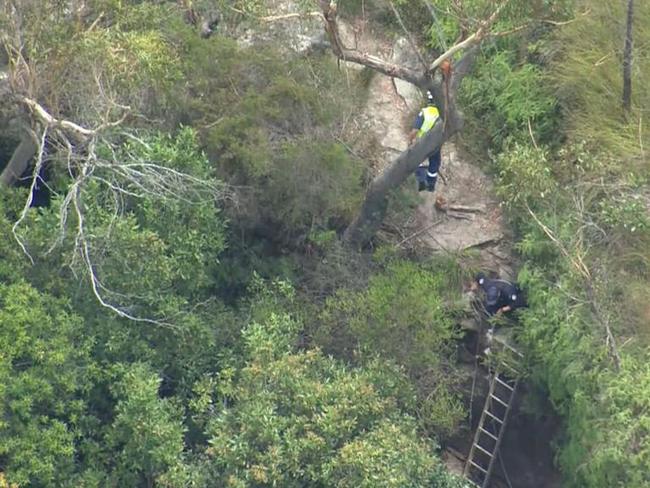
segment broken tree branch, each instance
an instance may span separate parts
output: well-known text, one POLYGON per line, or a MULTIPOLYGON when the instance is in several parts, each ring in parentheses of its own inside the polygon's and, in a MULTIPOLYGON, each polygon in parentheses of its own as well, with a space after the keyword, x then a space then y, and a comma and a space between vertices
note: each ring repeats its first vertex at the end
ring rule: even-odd
POLYGON ((477 31, 466 39, 454 45, 441 55, 430 65, 429 70, 433 71, 441 65, 443 61, 450 58, 458 52, 469 48, 480 43, 483 39, 489 35, 489 30, 497 19, 504 7, 508 4, 510 0, 506 0, 502 2, 488 18, 480 23, 477 31))
POLYGON ((394 246, 398 247, 412 239, 428 231, 442 222, 442 219, 437 220, 431 224, 420 229, 414 233, 407 237, 403 239, 394 246))
POLYGON ((448 210, 467 213, 485 213, 485 206, 476 206, 454 205, 447 205, 444 209, 448 210))
POLYGON ((75 134, 83 140, 96 134, 95 130, 87 129, 73 122, 57 119, 50 115, 40 104, 33 100, 26 97, 21 97, 20 101, 29 107, 32 111, 46 126, 56 128, 62 128, 75 134))
POLYGON ((612 357, 617 371, 620 367, 620 356, 617 349, 615 337, 611 330, 607 316, 601 310, 594 290, 592 273, 588 269, 580 255, 575 258, 571 256, 566 248, 546 225, 544 225, 526 203, 526 208, 537 224, 551 240, 574 267, 584 280, 589 306, 593 314, 605 331, 606 337, 606 346, 612 357))
POLYGON ((428 80, 426 74, 403 66, 390 63, 380 58, 367 53, 362 53, 355 49, 351 49, 345 46, 341 38, 337 22, 337 7, 335 2, 330 2, 327 0, 319 0, 323 17, 325 21, 325 29, 330 39, 331 46, 334 53, 338 58, 344 61, 348 61, 368 67, 388 76, 402 79, 411 83, 421 88, 426 88, 428 80))
POLYGON ((42 168, 45 142, 48 133, 47 126, 42 133, 38 147, 38 155, 32 176, 32 181, 25 204, 18 219, 12 227, 12 232, 21 249, 33 265, 34 261, 27 249, 24 242, 18 235, 16 230, 21 223, 25 219, 33 201, 34 192, 40 177, 40 173, 42 168))

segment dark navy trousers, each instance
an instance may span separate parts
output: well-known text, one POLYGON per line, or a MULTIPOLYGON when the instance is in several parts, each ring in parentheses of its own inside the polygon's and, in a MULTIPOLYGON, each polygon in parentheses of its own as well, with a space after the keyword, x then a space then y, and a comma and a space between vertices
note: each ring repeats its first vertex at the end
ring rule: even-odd
POLYGON ((441 151, 439 150, 429 157, 429 164, 427 168, 420 166, 416 171, 416 178, 419 183, 426 183, 427 190, 432 191, 434 190, 438 175, 438 173, 441 163, 441 151))

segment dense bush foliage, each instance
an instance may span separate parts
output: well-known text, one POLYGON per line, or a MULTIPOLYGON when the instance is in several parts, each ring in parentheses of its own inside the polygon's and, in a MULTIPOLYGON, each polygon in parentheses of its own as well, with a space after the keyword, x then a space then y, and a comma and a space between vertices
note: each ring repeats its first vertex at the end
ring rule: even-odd
MULTIPOLYGON (((549 38, 536 40, 526 51, 526 57, 517 57, 513 51, 486 57, 464 94, 475 134, 467 135, 477 147, 489 152, 500 195, 519 236, 517 246, 526 264, 518 276, 527 289, 531 307, 522 315, 519 340, 527 346, 532 378, 566 421, 566 431, 559 443, 558 461, 569 487, 650 486, 648 467, 647 336, 647 310, 640 302, 647 299, 647 286, 650 236, 647 230, 646 161, 640 153, 648 135, 638 121, 647 104, 642 84, 648 73, 644 50, 634 51, 639 58, 633 72, 634 99, 629 121, 622 117, 620 52, 623 46, 624 2, 614 6, 606 2, 576 2, 576 18, 549 38), (601 58, 604 52, 618 53, 606 61, 601 58), (486 138, 481 135, 483 127, 487 126, 486 138)), ((646 5, 635 10, 635 44, 648 38, 644 25, 650 14, 646 5)))
POLYGON ((50 206, 24 209, 26 190, 3 188, 0 200, 0 402, 0 486, 325 486, 428 486, 460 488, 465 483, 446 472, 438 456, 439 438, 450 434, 464 413, 441 369, 450 365, 454 332, 444 298, 444 274, 431 265, 425 271, 395 255, 386 267, 377 266, 357 252, 341 248, 336 237, 362 199, 365 165, 345 142, 346 128, 363 91, 355 77, 345 79, 328 56, 291 57, 274 46, 243 46, 226 36, 265 12, 263 2, 223 2, 220 29, 208 40, 182 19, 205 13, 209 2, 125 2, 97 0, 72 13, 60 2, 20 1, 20 21, 3 7, 0 23, 25 37, 25 72, 35 77, 16 81, 53 116, 103 131, 98 139, 52 138, 44 150, 50 206), (321 327, 329 313, 363 345, 364 360, 352 360, 342 348, 325 355, 311 333, 321 327), (347 322, 345 296, 372 301, 347 322), (399 299, 413 311, 395 317, 390 302, 399 299), (322 269, 329 258, 357 272, 322 269), (414 382, 415 372, 436 372, 425 385, 414 382), (430 287, 426 302, 421 302, 418 287, 430 287), (368 295, 358 291, 372 275, 368 295), (385 337, 369 326, 376 321, 385 337))

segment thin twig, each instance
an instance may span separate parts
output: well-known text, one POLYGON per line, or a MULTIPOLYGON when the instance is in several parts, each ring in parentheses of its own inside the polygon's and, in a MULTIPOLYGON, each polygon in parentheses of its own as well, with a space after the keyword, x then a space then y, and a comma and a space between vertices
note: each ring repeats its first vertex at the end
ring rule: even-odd
POLYGON ((576 17, 572 19, 565 21, 555 21, 546 19, 542 19, 540 22, 549 24, 555 26, 562 26, 570 24, 576 21, 581 17, 585 16, 591 13, 591 9, 588 8, 586 11, 580 14, 576 17))
POLYGON ((47 125, 43 130, 39 143, 38 156, 32 174, 32 180, 27 198, 24 206, 18 219, 12 227, 12 232, 16 240, 24 253, 29 259, 32 265, 34 265, 34 260, 27 250, 25 245, 21 238, 18 235, 16 231, 19 226, 25 219, 33 202, 33 198, 37 183, 40 177, 40 172, 42 168, 43 160, 43 156, 45 148, 45 142, 48 131, 47 125))
POLYGON ((389 0, 388 3, 399 24, 407 38, 410 45, 413 50, 417 56, 422 66, 426 70, 427 68, 427 64, 422 55, 410 31, 406 28, 400 15, 392 0, 389 0))
POLYGON ((436 31, 441 46, 445 51, 449 50, 445 39, 442 33, 443 29, 441 25, 435 12, 435 8, 429 0, 424 0, 424 2, 431 14, 434 21, 438 28, 436 31))
POLYGON ((395 245, 395 247, 399 247, 399 246, 423 233, 428 231, 442 222, 442 219, 440 219, 425 227, 420 229, 411 235, 405 238, 401 241, 395 245))
POLYGON ((531 124, 530 118, 527 119, 529 133, 533 144, 535 148, 535 149, 539 150, 539 148, 534 137, 531 124))

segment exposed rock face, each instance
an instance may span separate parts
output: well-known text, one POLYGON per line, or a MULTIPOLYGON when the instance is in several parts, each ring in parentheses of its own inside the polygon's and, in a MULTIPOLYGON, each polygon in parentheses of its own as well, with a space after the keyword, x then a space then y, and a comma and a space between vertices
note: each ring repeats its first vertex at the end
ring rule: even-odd
POLYGON ((304 54, 314 49, 324 48, 326 40, 321 15, 295 15, 303 12, 297 2, 293 0, 277 0, 272 2, 268 2, 270 15, 273 19, 266 20, 252 29, 248 29, 236 35, 240 46, 250 46, 254 44, 262 44, 273 41, 273 45, 285 49, 289 52, 304 54))
MULTIPOLYGON (((393 52, 391 58, 391 62, 411 68, 416 69, 421 66, 417 55, 406 38, 398 38, 393 45, 393 52)), ((394 79, 394 83, 396 92, 403 100, 409 110, 414 112, 419 111, 422 100, 422 94, 419 89, 410 83, 399 79, 394 79)))

